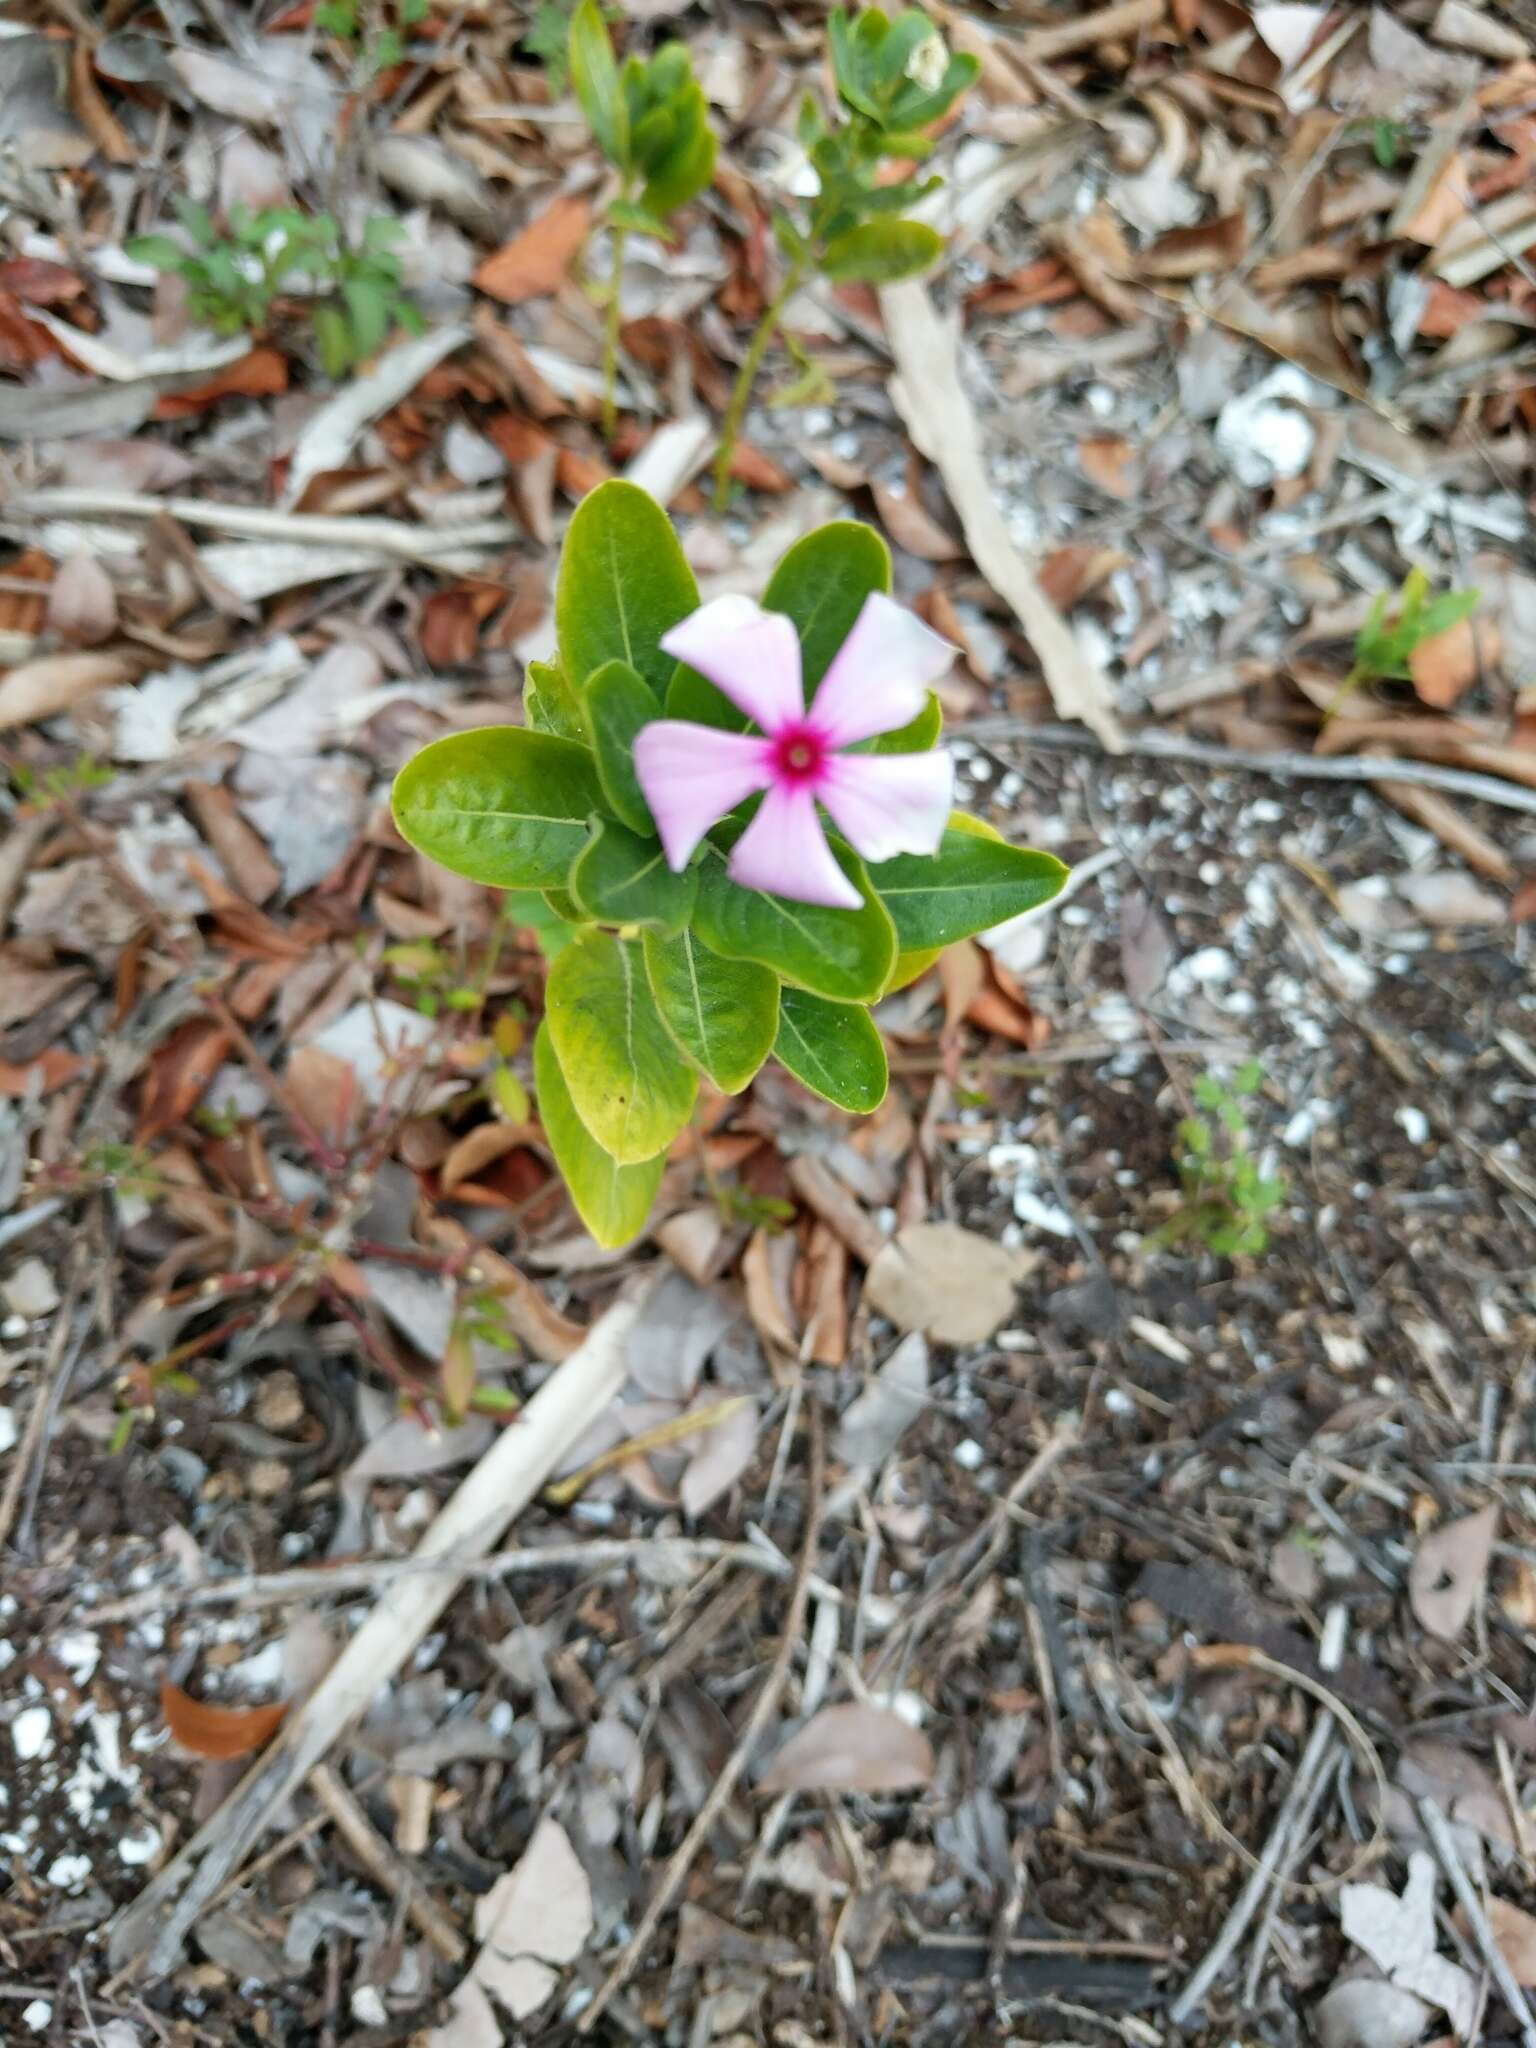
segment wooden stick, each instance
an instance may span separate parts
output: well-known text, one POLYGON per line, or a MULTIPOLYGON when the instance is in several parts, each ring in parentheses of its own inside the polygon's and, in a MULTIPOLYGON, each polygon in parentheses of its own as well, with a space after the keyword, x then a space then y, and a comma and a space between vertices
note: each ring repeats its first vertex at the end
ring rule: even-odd
POLYGON ((276 1812, 411 1656, 462 1584, 469 1561, 484 1557, 598 1413, 617 1395, 627 1374, 627 1342, 650 1289, 610 1307, 578 1351, 555 1370, 511 1426, 501 1432, 423 1536, 414 1555, 417 1564, 442 1566, 393 1583, 316 1690, 208 1821, 113 1924, 108 1954, 119 1977, 132 1975, 144 1961, 161 1978, 176 1967, 188 1933, 219 1886, 239 1867, 276 1812))
POLYGON ((404 1902, 406 1913, 441 1956, 452 1965, 463 1962, 468 1946, 452 1921, 424 1890, 413 1871, 376 1829, 350 1790, 329 1766, 319 1764, 309 1774, 308 1784, 344 1840, 381 1888, 404 1902))
MULTIPOLYGON (((1377 782, 1384 779, 1478 799, 1521 812, 1536 813, 1536 790, 1493 775, 1388 755, 1321 755, 1291 751, 1259 752, 1194 740, 1154 729, 1126 735, 1123 754, 1238 771, 1290 780, 1377 782)), ((956 739, 984 743, 1012 740, 1049 751, 1104 751, 1090 731, 1073 726, 1032 725, 1025 719, 1001 717, 977 720, 956 729, 956 739)))

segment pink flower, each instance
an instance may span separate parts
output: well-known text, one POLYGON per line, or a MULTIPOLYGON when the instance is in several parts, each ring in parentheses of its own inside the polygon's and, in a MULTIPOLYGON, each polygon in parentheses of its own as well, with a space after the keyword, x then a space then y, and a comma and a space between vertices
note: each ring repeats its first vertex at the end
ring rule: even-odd
POLYGON ((730 853, 727 873, 744 887, 820 905, 858 909, 863 899, 835 860, 816 808, 820 803, 844 838, 866 859, 877 863, 900 853, 933 854, 937 850, 952 804, 953 766, 947 753, 853 754, 845 749, 905 725, 923 709, 927 687, 947 670, 956 650, 903 608, 879 593, 870 595, 807 707, 803 697, 799 638, 791 621, 743 595, 724 595, 703 606, 663 636, 661 647, 706 677, 760 728, 758 734, 732 733, 686 721, 660 719, 642 728, 633 747, 637 777, 658 829, 669 867, 680 873, 707 831, 746 798, 761 791, 765 799, 730 853))

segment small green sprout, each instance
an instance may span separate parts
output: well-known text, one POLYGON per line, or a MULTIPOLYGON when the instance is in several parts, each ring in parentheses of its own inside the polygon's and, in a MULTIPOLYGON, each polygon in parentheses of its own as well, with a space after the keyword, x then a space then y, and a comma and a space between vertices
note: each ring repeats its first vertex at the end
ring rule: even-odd
POLYGON ((1177 1127, 1174 1155, 1184 1198, 1172 1217, 1146 1241, 1153 1250, 1193 1240, 1222 1256, 1263 1253, 1268 1243, 1267 1219, 1285 1198, 1285 1180, 1279 1175, 1266 1177, 1250 1149, 1250 1132, 1242 1103, 1261 1089, 1265 1075, 1258 1061, 1248 1061, 1226 1082, 1213 1075, 1202 1076, 1194 1085, 1194 1099, 1205 1114, 1182 1118, 1177 1127))
POLYGON ((616 421, 616 393, 622 259, 629 230, 669 239, 669 218, 708 186, 715 170, 716 144, 703 91, 693 76, 690 56, 683 43, 667 41, 647 61, 633 54, 619 67, 598 0, 580 0, 570 19, 566 54, 570 76, 581 110, 601 151, 619 175, 619 190, 606 215, 611 234, 611 260, 605 324, 603 426, 610 437, 616 421))
MULTIPOLYGON (((376 11, 380 24, 362 52, 371 73, 390 69, 405 57, 408 31, 426 19, 430 11, 430 0, 397 0, 392 11, 381 4, 376 11)), ((350 46, 363 44, 365 26, 362 0, 322 0, 312 14, 313 26, 350 46)))
POLYGON ((773 215, 772 228, 786 266, 780 286, 751 337, 726 413, 715 464, 715 509, 726 506, 735 445, 758 372, 787 304, 809 271, 835 282, 891 283, 927 271, 942 253, 943 240, 931 226, 901 215, 939 187, 939 178, 881 185, 877 173, 886 158, 915 163, 929 155, 932 145, 923 131, 944 116, 980 72, 975 56, 950 54, 937 29, 919 9, 908 9, 892 18, 876 7, 851 15, 835 8, 828 18, 829 47, 839 106, 831 119, 809 94, 801 106, 797 133, 818 180, 815 195, 773 215))
POLYGON ((127 250, 134 259, 180 277, 186 285, 189 311, 197 323, 223 334, 264 332, 278 296, 302 283, 312 292, 311 318, 322 366, 329 376, 340 377, 379 351, 397 326, 417 335, 425 330, 421 316, 403 292, 401 266, 392 249, 403 231, 399 222, 383 215, 367 221, 360 243, 347 242, 332 215, 307 215, 293 208, 251 209, 238 202, 229 209, 226 233, 221 233, 207 209, 183 199, 175 207, 187 242, 161 232, 134 238, 127 250))
POLYGON ((1411 679, 1411 656, 1424 643, 1472 616, 1480 600, 1480 590, 1468 587, 1431 597, 1429 579, 1417 566, 1407 576, 1390 611, 1388 593, 1378 593, 1356 638, 1353 664, 1328 707, 1326 716, 1332 718, 1355 689, 1376 681, 1411 679))
POLYGON ((82 792, 106 786, 114 780, 115 770, 86 753, 69 762, 55 765, 39 772, 20 762, 9 765, 8 772, 18 793, 26 804, 34 810, 43 810, 82 792))

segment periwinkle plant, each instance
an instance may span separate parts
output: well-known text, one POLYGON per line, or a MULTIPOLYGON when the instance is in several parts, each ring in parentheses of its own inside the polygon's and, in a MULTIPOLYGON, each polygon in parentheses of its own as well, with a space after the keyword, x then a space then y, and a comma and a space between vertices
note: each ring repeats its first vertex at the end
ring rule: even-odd
POLYGON ((950 53, 926 14, 911 8, 892 18, 876 7, 851 15, 834 8, 828 19, 829 47, 838 103, 830 117, 810 94, 800 109, 798 135, 816 179, 815 193, 772 215, 772 230, 784 261, 784 273, 747 346, 725 417, 715 465, 715 509, 726 505, 735 445, 759 370, 788 303, 809 273, 838 282, 892 283, 924 272, 940 257, 944 243, 935 229, 903 214, 941 185, 940 178, 880 183, 881 165, 888 159, 919 162, 932 151, 926 130, 946 115, 980 70, 975 56, 950 53))
POLYGON ((630 230, 669 239, 671 216, 708 186, 715 170, 716 142, 702 89, 695 80, 687 47, 676 41, 665 42, 648 60, 633 54, 618 66, 598 0, 581 0, 571 18, 566 54, 571 82, 593 138, 619 176, 619 189, 605 214, 611 234, 610 278, 605 323, 603 370, 603 427, 610 437, 615 424, 623 249, 630 230))
POLYGON ((394 789, 395 820, 411 845, 456 872, 497 888, 537 891, 573 932, 554 953, 532 1059, 538 1107, 551 1150, 583 1221, 602 1245, 621 1245, 643 1226, 673 1142, 689 1120, 701 1080, 728 1095, 742 1090, 771 1055, 814 1092, 852 1113, 875 1110, 887 1090, 887 1057, 869 1006, 924 971, 947 945, 1050 900, 1067 872, 1051 854, 1007 845, 986 823, 950 808, 952 775, 933 688, 954 650, 890 598, 890 554, 872 528, 836 521, 801 538, 772 571, 761 605, 741 595, 704 604, 666 513, 635 485, 611 481, 584 498, 568 528, 555 590, 556 656, 528 665, 523 724, 455 734, 432 743, 403 768, 394 789))

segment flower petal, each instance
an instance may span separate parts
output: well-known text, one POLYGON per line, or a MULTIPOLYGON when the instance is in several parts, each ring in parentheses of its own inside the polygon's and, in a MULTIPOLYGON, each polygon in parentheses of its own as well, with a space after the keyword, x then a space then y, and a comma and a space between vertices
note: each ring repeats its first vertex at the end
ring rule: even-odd
POLYGON ((838 754, 825 764, 816 794, 846 839, 867 861, 880 862, 901 853, 932 855, 938 849, 953 803, 954 761, 945 749, 904 754, 874 755, 838 754))
POLYGON ((656 720, 643 727, 634 741, 633 756, 637 778, 653 817, 670 867, 680 873, 707 830, 748 796, 765 787, 770 779, 769 745, 760 738, 724 732, 687 721, 656 720))
POLYGON ((727 594, 708 602, 663 635, 660 644, 665 651, 706 677, 766 733, 772 733, 789 720, 804 716, 799 638, 791 621, 781 614, 764 611, 753 599, 742 594, 727 594))
POLYGON ((734 847, 728 865, 729 878, 741 885, 795 900, 831 907, 858 909, 864 900, 833 857, 808 788, 771 784, 760 809, 734 847))
POLYGON ((867 597, 853 626, 817 688, 810 708, 815 725, 830 746, 838 748, 896 729, 914 719, 924 706, 926 689, 948 671, 958 650, 929 628, 910 611, 878 591, 867 597))

